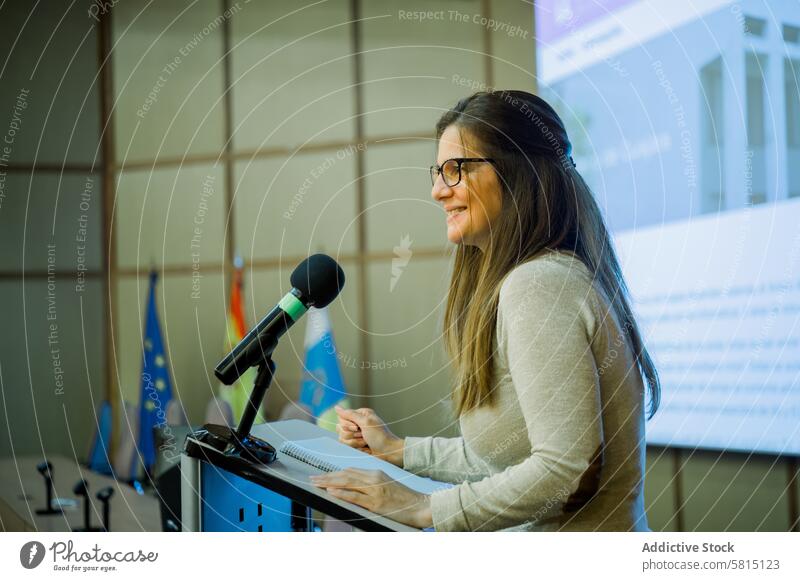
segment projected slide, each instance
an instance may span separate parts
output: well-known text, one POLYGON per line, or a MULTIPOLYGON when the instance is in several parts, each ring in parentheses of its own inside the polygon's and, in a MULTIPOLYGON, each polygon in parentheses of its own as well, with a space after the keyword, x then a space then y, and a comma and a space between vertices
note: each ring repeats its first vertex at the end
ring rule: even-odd
POLYGON ((555 106, 566 122, 574 144, 576 165, 593 188, 614 233, 639 318, 662 379, 662 407, 646 428, 650 444, 800 455, 800 13, 794 0, 768 2, 697 0, 690 3, 628 0, 543 0, 536 3, 539 92, 555 106))

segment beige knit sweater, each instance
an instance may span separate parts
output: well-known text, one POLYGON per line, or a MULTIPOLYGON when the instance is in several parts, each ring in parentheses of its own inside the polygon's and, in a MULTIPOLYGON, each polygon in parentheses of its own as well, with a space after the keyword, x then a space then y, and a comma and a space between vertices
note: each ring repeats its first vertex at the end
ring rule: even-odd
POLYGON ((495 343, 495 404, 469 411, 460 418, 461 438, 405 438, 404 468, 419 474, 458 485, 431 495, 434 528, 439 531, 511 529, 545 531, 648 530, 643 498, 643 472, 645 463, 643 382, 610 305, 582 262, 571 253, 551 251, 517 267, 504 279, 500 292, 495 343))

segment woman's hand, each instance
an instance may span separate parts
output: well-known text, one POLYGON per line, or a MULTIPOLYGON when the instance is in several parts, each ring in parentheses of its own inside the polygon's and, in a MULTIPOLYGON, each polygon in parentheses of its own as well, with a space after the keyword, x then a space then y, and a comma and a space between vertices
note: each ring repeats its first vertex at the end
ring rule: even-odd
POLYGON ((360 506, 404 524, 419 528, 427 528, 433 526, 429 499, 428 495, 416 492, 389 477, 383 471, 349 468, 342 471, 319 475, 310 476, 311 483, 324 489, 333 496, 360 506))
POLYGON ((341 442, 359 450, 372 454, 400 467, 403 467, 403 460, 404 438, 400 438, 394 435, 372 409, 364 408, 350 410, 335 406, 335 410, 338 415, 337 432, 341 442))

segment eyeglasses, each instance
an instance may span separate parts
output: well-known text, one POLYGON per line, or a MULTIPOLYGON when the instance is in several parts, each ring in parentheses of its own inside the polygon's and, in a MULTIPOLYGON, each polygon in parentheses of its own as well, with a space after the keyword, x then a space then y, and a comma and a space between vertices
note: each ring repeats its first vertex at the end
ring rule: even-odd
POLYGON ((445 161, 440 166, 436 165, 430 166, 430 173, 432 185, 436 184, 437 175, 442 175, 444 182, 448 187, 452 187, 460 183, 462 175, 461 168, 462 164, 474 162, 488 162, 493 163, 495 159, 487 158, 453 158, 445 161))

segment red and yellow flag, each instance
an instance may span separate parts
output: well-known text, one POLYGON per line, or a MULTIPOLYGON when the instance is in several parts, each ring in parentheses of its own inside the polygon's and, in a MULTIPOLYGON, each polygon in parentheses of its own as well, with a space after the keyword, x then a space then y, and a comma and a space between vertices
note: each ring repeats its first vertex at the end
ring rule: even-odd
MULTIPOLYGON (((228 311, 225 347, 225 354, 229 353, 244 337, 247 331, 244 313, 243 286, 243 268, 238 264, 234 269, 230 295, 230 303, 228 311)), ((220 398, 229 403, 232 412, 234 425, 238 424, 249 399, 254 383, 257 369, 251 368, 241 376, 237 382, 230 386, 222 385, 220 389, 220 398)), ((255 419, 256 423, 262 423, 264 419, 260 410, 255 419)))

